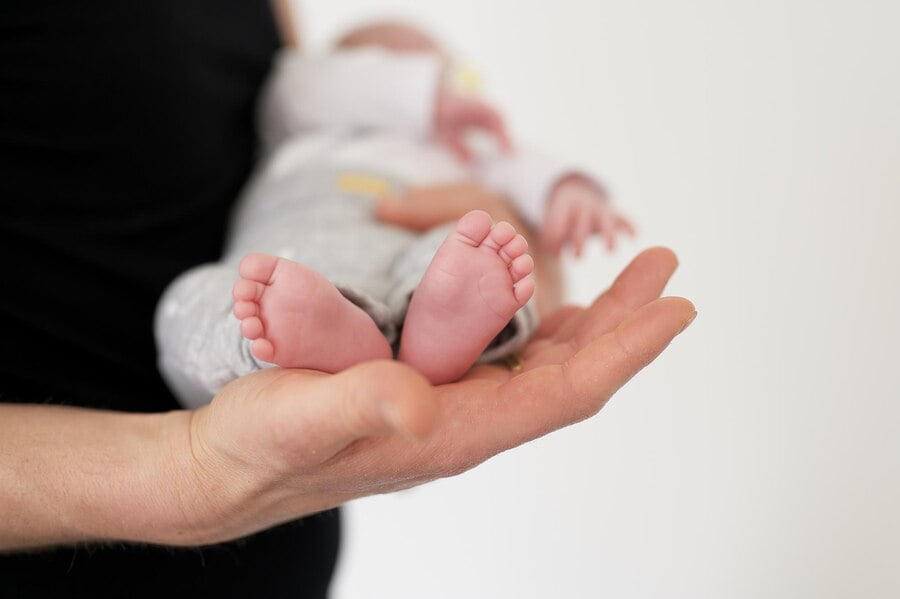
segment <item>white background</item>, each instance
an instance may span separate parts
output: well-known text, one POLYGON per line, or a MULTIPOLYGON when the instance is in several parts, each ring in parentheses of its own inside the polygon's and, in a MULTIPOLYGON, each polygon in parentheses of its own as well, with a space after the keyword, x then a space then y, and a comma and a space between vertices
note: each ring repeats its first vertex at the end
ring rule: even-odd
POLYGON ((640 238, 609 257, 595 244, 586 260, 569 266, 570 299, 586 303, 643 247, 665 244, 678 252, 682 264, 667 292, 694 299, 700 313, 693 326, 593 419, 500 456, 467 474, 404 493, 356 501, 345 510, 347 527, 334 595, 339 599, 448 597, 781 598, 900 598, 900 317, 900 244, 895 240, 900 222, 900 3, 780 0, 729 1, 307 0, 301 4, 305 41, 318 48, 347 26, 367 16, 406 15, 426 25, 484 73, 489 97, 504 108, 517 138, 581 162, 606 177, 619 203, 638 223, 640 238))

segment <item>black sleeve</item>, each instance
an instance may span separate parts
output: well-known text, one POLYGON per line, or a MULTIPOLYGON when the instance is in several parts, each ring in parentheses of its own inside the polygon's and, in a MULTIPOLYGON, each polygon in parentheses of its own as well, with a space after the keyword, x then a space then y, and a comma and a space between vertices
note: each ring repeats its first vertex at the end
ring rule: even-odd
MULTIPOLYGON (((52 402, 133 411, 161 411, 177 407, 157 373, 152 334, 152 315, 158 296, 169 281, 188 267, 218 258, 230 206, 251 169, 254 155, 254 102, 279 42, 267 0, 5 0, 0 3, 0 253, 5 267, 4 290, 0 295, 0 401, 52 402)), ((0 597, 153 597, 190 595, 197 597, 324 597, 336 558, 340 522, 334 510, 231 543, 203 549, 173 549, 127 545, 69 548, 0 556, 0 597)))
POLYGON ((150 411, 176 407, 156 372, 151 317, 159 294, 170 280, 186 268, 218 257, 231 204, 253 165, 255 139, 254 104, 279 40, 266 0, 4 0, 0 6, 0 255, 12 269, 5 278, 16 281, 16 293, 0 293, 0 320, 9 324, 0 355, 0 392, 34 401, 47 399, 126 410, 150 411))

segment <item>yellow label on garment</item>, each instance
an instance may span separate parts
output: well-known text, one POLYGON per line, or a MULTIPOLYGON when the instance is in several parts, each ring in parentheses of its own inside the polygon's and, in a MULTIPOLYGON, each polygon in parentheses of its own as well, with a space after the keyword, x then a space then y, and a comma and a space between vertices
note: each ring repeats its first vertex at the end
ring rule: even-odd
POLYGON ((476 95, 482 92, 482 83, 480 74, 476 69, 468 65, 464 65, 459 68, 456 75, 460 91, 469 94, 476 95))
POLYGON ((391 195, 392 191, 392 185, 386 180, 381 178, 355 173, 345 173, 340 175, 337 180, 337 187, 339 191, 347 193, 352 193, 364 195, 376 198, 382 198, 391 195))
POLYGON ((461 63, 455 65, 450 69, 446 83, 457 92, 464 95, 473 96, 477 96, 481 94, 483 85, 479 71, 471 64, 461 63))

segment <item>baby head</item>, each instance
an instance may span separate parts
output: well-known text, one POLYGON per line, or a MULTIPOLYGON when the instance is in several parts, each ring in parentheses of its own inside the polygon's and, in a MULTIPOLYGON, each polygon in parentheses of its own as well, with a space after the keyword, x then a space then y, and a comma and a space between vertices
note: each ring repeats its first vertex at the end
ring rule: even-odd
POLYGON ((444 84, 465 95, 479 95, 481 86, 480 75, 472 66, 464 63, 457 63, 441 44, 427 32, 413 25, 398 21, 380 21, 359 26, 351 30, 338 39, 335 45, 339 50, 372 47, 380 48, 391 52, 406 53, 431 54, 439 57, 443 73, 444 84))
POLYGON ((396 21, 383 21, 363 25, 353 29, 337 40, 336 46, 341 49, 368 47, 379 47, 393 52, 404 53, 431 53, 439 55, 446 60, 446 55, 437 41, 424 31, 409 24, 396 21))

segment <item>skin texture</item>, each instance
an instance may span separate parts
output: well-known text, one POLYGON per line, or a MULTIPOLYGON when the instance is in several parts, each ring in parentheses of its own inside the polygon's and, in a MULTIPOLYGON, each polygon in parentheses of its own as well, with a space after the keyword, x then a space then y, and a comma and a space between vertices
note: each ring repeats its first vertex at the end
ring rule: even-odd
POLYGON ((252 341, 251 350, 257 359, 282 366, 307 368, 328 372, 337 372, 363 361, 392 358, 392 351, 385 338, 367 313, 344 297, 323 275, 298 263, 266 254, 254 253, 244 257, 239 266, 239 279, 233 287, 234 314, 241 322, 241 334, 252 341))
POLYGON ((539 314, 545 315, 559 307, 562 301, 562 274, 557 257, 544 249, 536 234, 521 218, 506 198, 485 188, 477 183, 466 182, 454 184, 413 188, 401 198, 384 197, 376 205, 376 215, 381 221, 416 231, 425 231, 433 227, 457 220, 472 210, 482 210, 488 213, 494 221, 505 221, 511 223, 527 242, 535 262, 534 276, 536 283, 536 301, 539 314))
POLYGON ((680 298, 656 299, 676 265, 672 252, 659 248, 642 253, 590 308, 566 307, 547 317, 543 327, 523 353, 524 367, 515 373, 497 366, 477 366, 461 382, 431 387, 418 373, 398 362, 371 362, 336 375, 270 368, 229 385, 211 405, 195 413, 190 434, 198 468, 210 483, 221 480, 222 472, 253 484, 230 497, 229 489, 218 487, 210 541, 233 536, 344 502, 355 497, 398 490, 468 470, 497 453, 595 414, 618 388, 658 355, 695 316, 693 305, 680 298))
MULTIPOLYGON (((0 404, 0 551, 88 541, 124 540, 175 545, 196 545, 228 540, 359 497, 404 488, 462 472, 504 450, 595 414, 619 387, 652 361, 696 315, 692 303, 679 298, 657 299, 677 263, 671 251, 659 247, 642 253, 590 308, 549 309, 559 301, 558 294, 543 302, 545 322, 524 353, 525 369, 514 373, 497 367, 477 367, 458 383, 433 387, 411 369, 395 362, 366 362, 338 375, 272 368, 232 382, 204 409, 156 414, 130 414, 64 406, 0 404)), ((438 209, 427 193, 397 209, 381 211, 384 221, 449 222, 482 205, 460 206, 478 196, 457 194, 458 201, 438 209), (445 218, 449 209, 458 210, 452 218, 445 218)), ((502 200, 490 201, 492 217, 514 222, 502 200)), ((549 268, 541 285, 544 290, 559 289, 549 268)), ((284 14, 290 16, 290 2, 275 0, 284 14)))
POLYGON ((603 188, 588 178, 577 174, 572 174, 559 181, 551 193, 541 231, 541 240, 544 248, 557 256, 566 244, 572 247, 576 256, 581 256, 585 243, 589 236, 596 234, 603 236, 607 251, 613 251, 616 246, 617 237, 624 233, 632 237, 636 234, 633 226, 608 200, 607 194, 603 188))
MULTIPOLYGON (((398 359, 416 368, 433 384, 455 381, 467 371, 490 342, 530 298, 534 291, 532 258, 526 254, 527 242, 508 222, 493 223, 488 213, 474 210, 463 217, 438 250, 413 297, 404 324, 398 359)), ((241 334, 252 341, 251 351, 260 360, 291 368, 307 368, 334 373, 366 360, 391 359, 391 348, 375 324, 364 311, 349 301, 321 274, 298 263, 264 254, 250 254, 240 262, 240 277, 233 289, 235 316, 241 320, 241 334)))
POLYGON ((539 331, 523 352, 524 368, 515 372, 496 366, 478 366, 459 382, 434 387, 407 365, 391 361, 368 362, 332 376, 309 370, 267 369, 230 383, 206 408, 159 414, 129 414, 47 405, 0 405, 0 550, 92 540, 128 540, 177 545, 196 545, 232 539, 366 495, 393 491, 466 471, 497 453, 594 415, 623 384, 653 360, 696 315, 693 304, 681 298, 657 298, 678 263, 670 250, 656 247, 640 254, 590 308, 566 307, 548 315, 539 331))
POLYGON ((415 368, 434 384, 446 383, 459 379, 472 365, 488 344, 507 324, 513 316, 531 297, 534 291, 534 280, 528 277, 533 269, 533 260, 526 252, 528 242, 505 220, 495 224, 485 211, 472 211, 461 218, 435 255, 413 296, 405 319, 399 351, 399 359, 415 368))

